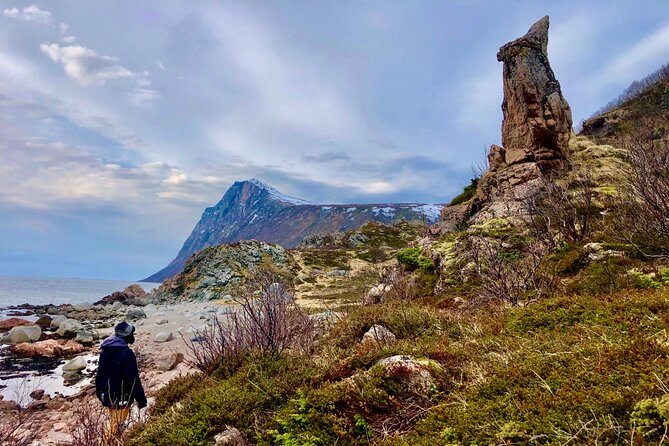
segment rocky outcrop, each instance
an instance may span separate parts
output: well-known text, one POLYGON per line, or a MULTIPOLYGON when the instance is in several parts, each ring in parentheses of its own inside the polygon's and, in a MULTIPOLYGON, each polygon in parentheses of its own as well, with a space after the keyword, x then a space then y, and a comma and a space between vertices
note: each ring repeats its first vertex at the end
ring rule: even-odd
POLYGON ((95 305, 102 305, 113 304, 115 301, 125 305, 137 305, 142 306, 147 304, 146 299, 146 293, 142 287, 136 284, 132 284, 124 289, 123 291, 117 291, 100 299, 95 305))
POLYGON ((506 44, 500 48, 496 58, 503 63, 503 101, 502 146, 492 145, 488 155, 489 170, 479 180, 475 197, 465 206, 445 208, 442 214, 442 222, 434 229, 440 233, 453 231, 466 220, 476 223, 480 223, 490 218, 520 216, 524 211, 524 201, 538 189, 545 178, 563 167, 567 159, 572 128, 571 110, 561 91, 560 86, 551 68, 547 55, 549 20, 548 15, 534 24, 526 35, 506 44))
POLYGON ((151 302, 173 302, 187 300, 209 300, 222 298, 229 294, 233 294, 244 286, 245 282, 261 264, 267 264, 288 275, 294 275, 298 269, 298 265, 290 252, 280 246, 256 241, 244 241, 231 245, 223 245, 207 248, 193 255, 188 261, 182 273, 163 282, 163 284, 148 295, 151 302))

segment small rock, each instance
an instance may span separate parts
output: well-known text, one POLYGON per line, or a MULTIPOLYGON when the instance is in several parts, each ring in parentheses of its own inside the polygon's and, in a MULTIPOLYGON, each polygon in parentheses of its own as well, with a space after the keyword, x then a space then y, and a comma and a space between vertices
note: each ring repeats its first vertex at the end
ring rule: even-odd
MULTIPOLYGON (((75 371, 66 371, 68 372, 63 372, 64 385, 68 386, 73 385, 79 382, 83 377, 81 374, 75 371)), ((65 405, 64 405, 60 408, 62 409, 65 405)))
POLYGON ((363 299, 362 302, 363 305, 369 305, 379 303, 383 301, 386 295, 392 288, 390 285, 382 284, 378 284, 368 291, 368 292, 363 299))
POLYGON ((40 400, 44 397, 45 393, 45 390, 43 389, 36 389, 29 394, 30 397, 36 400, 40 400))
POLYGON ((168 354, 163 355, 157 359, 156 365, 159 370, 167 371, 171 370, 183 361, 184 357, 183 353, 179 352, 173 352, 168 354))
POLYGON ((168 332, 161 332, 157 333, 155 337, 155 341, 160 343, 167 342, 171 341, 173 339, 173 335, 171 331, 166 331, 168 332))
POLYGON ((235 428, 227 425, 225 430, 214 437, 214 446, 245 446, 248 444, 243 437, 240 431, 235 428))
POLYGON ((63 366, 62 370, 65 372, 75 372, 86 369, 87 363, 83 356, 80 356, 68 362, 63 366))
POLYGON ((362 341, 363 345, 368 343, 379 346, 390 345, 394 345, 396 342, 396 336, 388 328, 381 325, 376 324, 371 327, 363 336, 362 341))
POLYGON ((40 327, 36 325, 31 325, 29 326, 18 326, 11 329, 8 336, 10 343, 15 344, 26 342, 34 342, 39 340, 42 334, 42 331, 40 327))
POLYGON ((56 431, 61 431, 67 427, 67 424, 63 422, 57 422, 53 425, 53 429, 56 431))
POLYGON ((156 325, 163 325, 168 323, 168 320, 166 319, 158 319, 160 320, 156 321, 156 325))
POLYGON ((137 321, 141 319, 143 319, 147 317, 145 312, 141 309, 137 308, 132 308, 127 311, 125 319, 129 321, 137 321))
POLYGON ((402 355, 398 355, 379 360, 376 364, 385 368, 387 376, 400 380, 408 385, 416 391, 425 394, 434 386, 434 382, 430 370, 441 369, 440 365, 434 361, 428 360, 418 360, 412 356, 402 355))

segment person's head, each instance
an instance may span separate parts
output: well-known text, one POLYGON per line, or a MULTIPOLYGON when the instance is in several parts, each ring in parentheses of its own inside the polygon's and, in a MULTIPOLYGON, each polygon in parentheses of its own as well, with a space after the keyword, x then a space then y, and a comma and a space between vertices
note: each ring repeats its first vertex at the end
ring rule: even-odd
POLYGON ((116 336, 124 340, 129 344, 133 344, 135 340, 134 336, 135 328, 132 324, 124 321, 117 324, 114 329, 115 335, 116 336))

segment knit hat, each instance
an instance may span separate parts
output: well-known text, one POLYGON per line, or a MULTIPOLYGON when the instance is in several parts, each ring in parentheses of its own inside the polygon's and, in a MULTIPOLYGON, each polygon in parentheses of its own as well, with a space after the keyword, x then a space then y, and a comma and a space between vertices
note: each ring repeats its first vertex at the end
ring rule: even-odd
POLYGON ((124 321, 117 324, 114 329, 115 333, 115 336, 122 338, 124 338, 129 336, 133 334, 135 330, 135 327, 127 322, 124 321))

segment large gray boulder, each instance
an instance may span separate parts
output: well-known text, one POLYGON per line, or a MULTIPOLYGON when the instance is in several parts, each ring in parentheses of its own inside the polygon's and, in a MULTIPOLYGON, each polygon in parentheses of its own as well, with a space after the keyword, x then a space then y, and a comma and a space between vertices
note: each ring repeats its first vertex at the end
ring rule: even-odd
POLYGON ((40 327, 36 325, 31 325, 29 326, 19 326, 12 328, 7 336, 9 343, 16 344, 26 342, 34 342, 39 340, 42 334, 42 331, 40 327))
POLYGON ((62 337, 72 338, 76 336, 78 332, 84 328, 82 324, 78 321, 73 319, 67 319, 62 321, 56 331, 56 334, 62 337))
POLYGON ((60 327, 61 323, 68 319, 67 316, 63 315, 55 315, 52 319, 50 325, 51 330, 56 330, 60 327))
POLYGON ((83 356, 79 356, 71 360, 64 365, 62 369, 65 372, 77 372, 86 369, 87 363, 83 356))
POLYGON ((137 308, 130 308, 127 312, 125 318, 128 321, 139 321, 137 320, 143 319, 147 317, 145 312, 141 309, 137 308))

